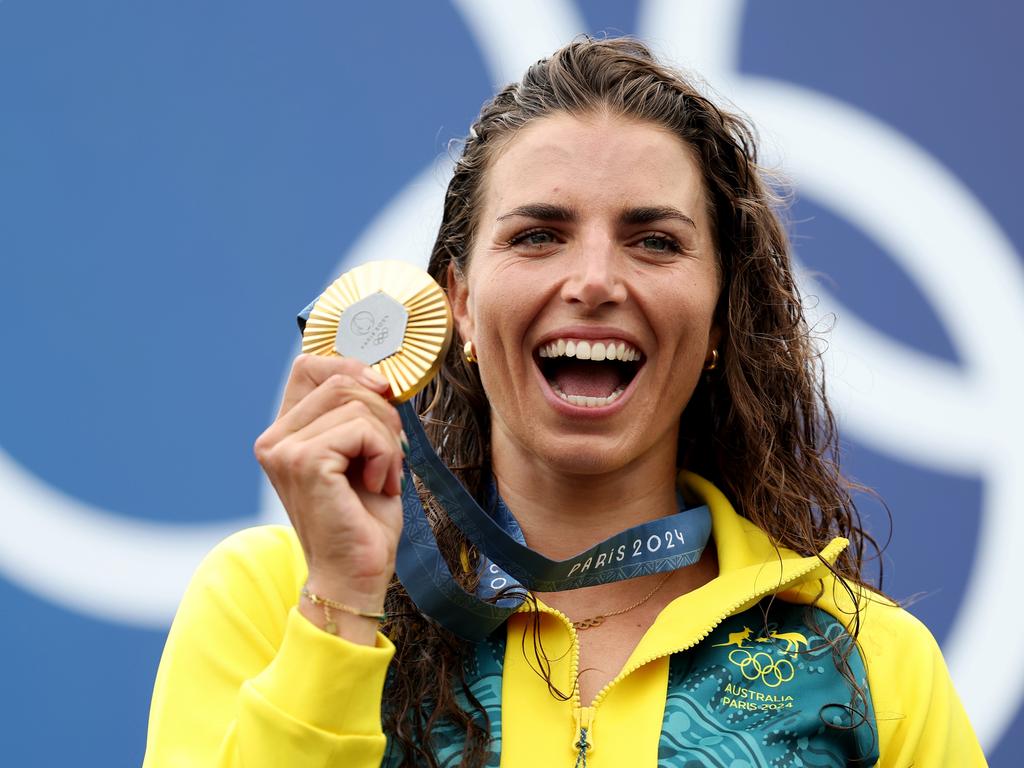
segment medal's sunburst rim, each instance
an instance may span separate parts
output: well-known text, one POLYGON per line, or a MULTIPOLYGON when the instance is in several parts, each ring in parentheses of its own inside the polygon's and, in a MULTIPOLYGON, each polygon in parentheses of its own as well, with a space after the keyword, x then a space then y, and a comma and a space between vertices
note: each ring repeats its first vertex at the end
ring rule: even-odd
POLYGON ((451 344, 453 333, 453 320, 450 306, 443 290, 424 270, 407 262, 395 260, 367 262, 351 269, 332 282, 314 304, 303 332, 302 353, 339 357, 335 345, 341 315, 349 306, 378 291, 383 292, 402 305, 409 314, 401 349, 370 366, 389 381, 395 402, 405 402, 422 390, 438 371, 451 344))

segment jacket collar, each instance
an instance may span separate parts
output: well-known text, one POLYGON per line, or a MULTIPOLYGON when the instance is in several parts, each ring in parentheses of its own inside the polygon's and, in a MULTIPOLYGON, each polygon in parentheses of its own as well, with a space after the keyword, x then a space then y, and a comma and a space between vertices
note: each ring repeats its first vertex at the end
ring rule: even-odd
MULTIPOLYGON (((824 595, 823 580, 831 576, 825 563, 832 564, 848 545, 848 539, 836 537, 816 555, 805 557, 774 544, 766 532, 738 514, 723 493, 709 481, 693 473, 683 471, 679 478, 680 488, 709 506, 712 516, 712 533, 718 556, 719 574, 707 584, 674 600, 666 606, 637 646, 623 670, 624 674, 657 658, 692 647, 701 641, 729 616, 747 609, 768 595, 778 594, 788 600, 809 603, 824 595)), ((831 613, 837 612, 829 599, 823 607, 831 613)))
MULTIPOLYGON (((721 491, 713 484, 695 473, 684 471, 679 474, 678 483, 681 490, 708 505, 712 516, 712 533, 716 546, 720 576, 753 566, 765 566, 771 563, 796 559, 807 560, 796 553, 775 544, 767 533, 739 514, 721 491)), ((848 540, 837 536, 818 554, 831 564, 848 545, 848 540)), ((811 556, 814 561, 821 563, 817 556, 811 556)))

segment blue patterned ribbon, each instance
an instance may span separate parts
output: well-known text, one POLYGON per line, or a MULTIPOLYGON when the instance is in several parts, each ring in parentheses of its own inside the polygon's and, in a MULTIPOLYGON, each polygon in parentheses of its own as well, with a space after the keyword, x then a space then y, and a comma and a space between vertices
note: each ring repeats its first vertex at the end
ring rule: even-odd
POLYGON ((520 606, 528 589, 540 592, 568 590, 682 568, 698 561, 712 531, 710 513, 705 505, 627 529, 565 561, 553 561, 527 547, 513 518, 494 491, 494 516, 487 514, 436 455, 410 402, 398 407, 410 445, 406 466, 406 482, 402 497, 404 524, 395 565, 399 578, 420 610, 463 638, 481 640, 500 625, 520 606), (482 553, 480 590, 470 595, 456 582, 441 555, 411 475, 415 474, 457 527, 482 553))

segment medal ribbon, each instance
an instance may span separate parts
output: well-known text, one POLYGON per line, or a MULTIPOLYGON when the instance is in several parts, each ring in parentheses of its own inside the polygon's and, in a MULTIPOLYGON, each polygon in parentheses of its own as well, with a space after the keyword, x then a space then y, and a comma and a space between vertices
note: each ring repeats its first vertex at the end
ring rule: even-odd
POLYGON ((527 589, 540 592, 569 590, 677 569, 697 562, 711 534, 709 508, 701 506, 630 528, 565 561, 554 561, 530 549, 521 539, 506 529, 514 519, 497 496, 494 517, 485 512, 435 453, 410 402, 397 407, 411 447, 406 462, 406 482, 402 497, 404 524, 396 561, 397 575, 419 609, 461 637, 479 641, 499 626, 524 601, 527 589), (470 595, 455 582, 439 550, 411 475, 415 474, 457 527, 482 552, 481 583, 477 595, 470 595), (504 589, 503 596, 495 601, 496 594, 504 589), (495 517, 504 517, 504 528, 495 517))

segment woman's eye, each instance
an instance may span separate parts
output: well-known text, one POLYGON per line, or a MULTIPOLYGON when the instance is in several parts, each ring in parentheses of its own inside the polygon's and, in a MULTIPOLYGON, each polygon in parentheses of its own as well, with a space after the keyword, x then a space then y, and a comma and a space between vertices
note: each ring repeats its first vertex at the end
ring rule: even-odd
POLYGON ((640 240, 641 245, 646 249, 657 252, 677 252, 681 250, 678 244, 673 240, 665 236, 649 235, 640 240))
POLYGON ((541 230, 535 230, 520 234, 510 240, 509 245, 515 245, 540 246, 547 245, 554 242, 554 238, 551 232, 541 230))

